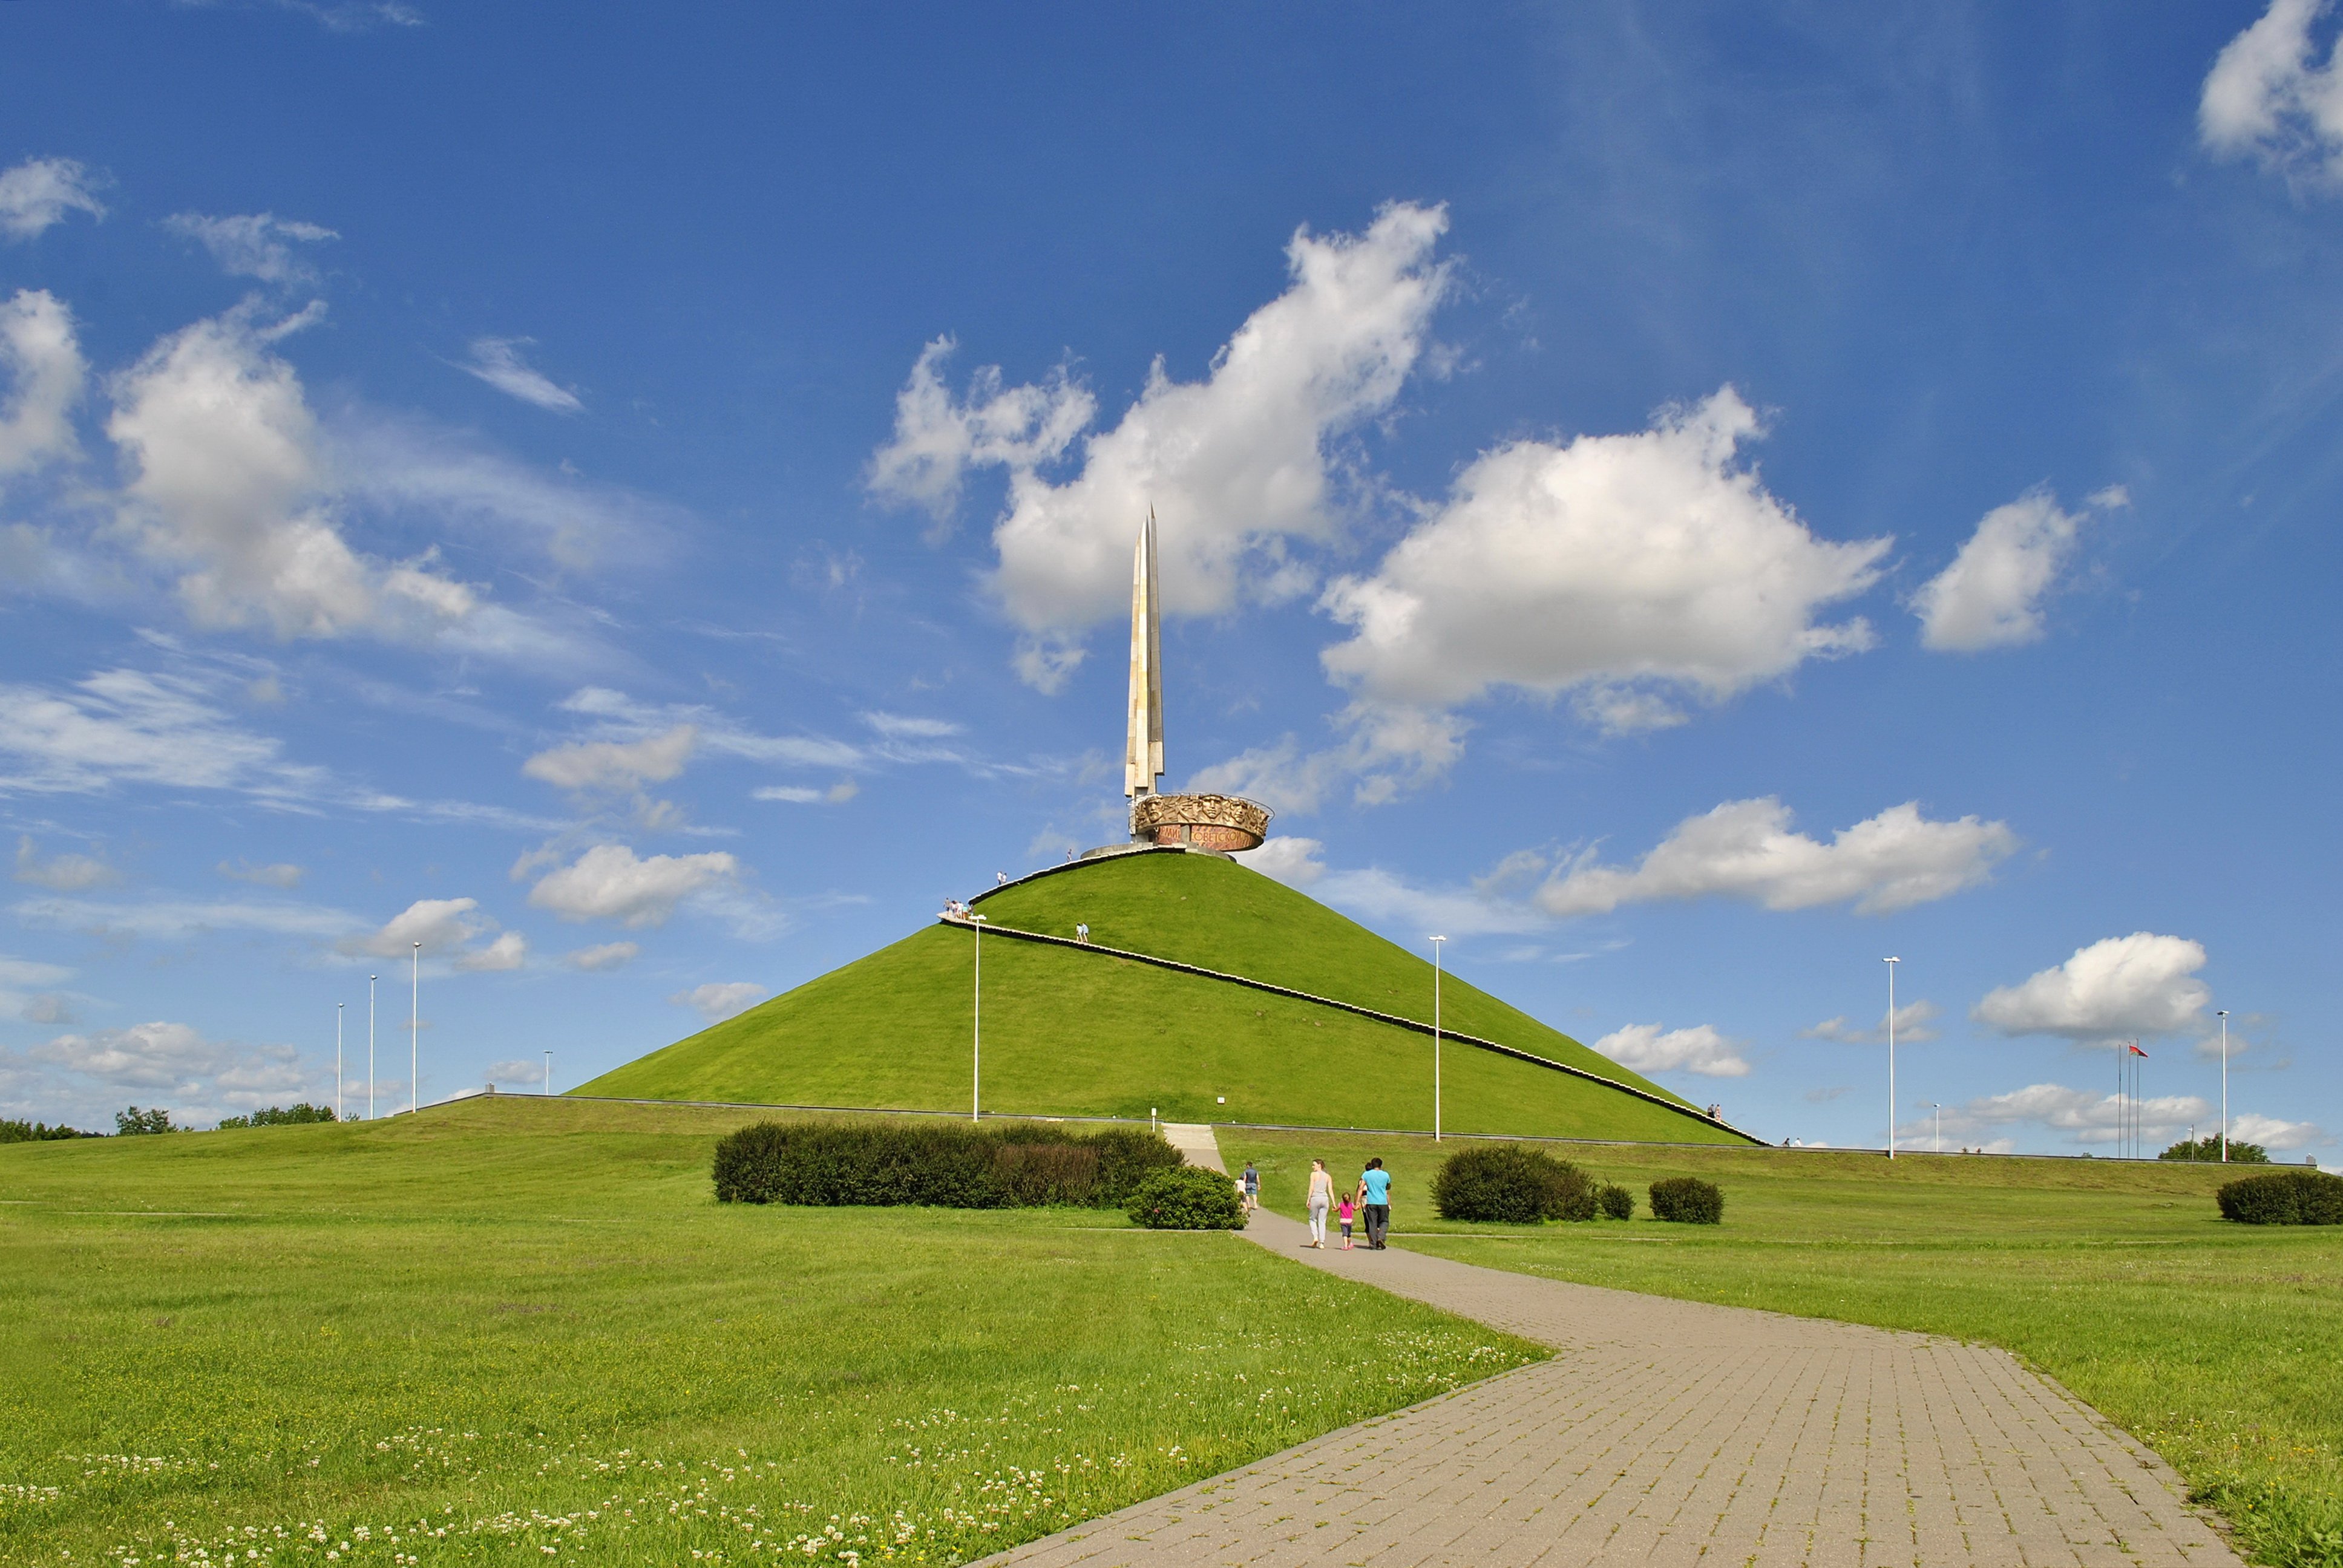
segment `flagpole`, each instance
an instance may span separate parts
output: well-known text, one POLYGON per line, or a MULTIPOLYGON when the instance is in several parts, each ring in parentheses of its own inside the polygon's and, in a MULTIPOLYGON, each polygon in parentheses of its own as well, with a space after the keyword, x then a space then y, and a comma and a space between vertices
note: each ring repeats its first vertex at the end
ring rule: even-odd
POLYGON ((344 1034, 345 1003, 337 1002, 337 1078, 336 1119, 337 1122, 343 1119, 344 1088, 344 1034))

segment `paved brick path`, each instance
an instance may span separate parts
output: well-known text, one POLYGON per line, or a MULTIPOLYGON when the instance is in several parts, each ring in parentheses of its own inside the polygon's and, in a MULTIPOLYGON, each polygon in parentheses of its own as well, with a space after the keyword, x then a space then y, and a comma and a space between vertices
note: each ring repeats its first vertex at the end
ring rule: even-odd
POLYGON ((2001 1352, 1943 1339, 1568 1284, 1405 1251, 1307 1251, 1301 1224, 1263 1211, 1245 1235, 1300 1261, 1555 1346, 1557 1357, 1316 1441, 988 1560, 1041 1568, 1243 1564, 1493 1565, 1606 1563, 1884 1565, 2238 1564, 2228 1546, 2185 1504, 2172 1472, 2071 1396, 2001 1352))

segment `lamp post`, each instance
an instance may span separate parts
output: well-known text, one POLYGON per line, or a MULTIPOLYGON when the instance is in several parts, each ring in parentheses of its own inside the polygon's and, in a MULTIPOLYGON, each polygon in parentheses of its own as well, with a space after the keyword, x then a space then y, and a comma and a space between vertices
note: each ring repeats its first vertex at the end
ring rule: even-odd
POLYGON ((1888 967, 1888 1001, 1886 1020, 1887 1064, 1888 1068, 1888 1097, 1887 1156, 1892 1161, 1896 1153, 1896 1104, 1895 1062, 1895 1028, 1896 1017, 1895 987, 1896 966, 1901 963, 1900 957, 1889 956, 1883 960, 1888 967))
POLYGON ((1434 1008, 1434 1128, 1435 1142, 1442 1140, 1441 1024, 1441 991, 1443 945, 1448 939, 1441 934, 1428 938, 1434 949, 1435 969, 1434 1008))
POLYGON ((368 1043, 367 1120, 375 1119, 376 1044, 376 983, 378 977, 369 974, 368 1043))
POLYGON ((2227 1137, 2228 1102, 2227 1071, 2227 1020, 2229 1014, 2227 1010, 2217 1010, 2221 1032, 2221 1109, 2220 1162, 2227 1162, 2227 1137))
POLYGON ((1933 1141, 1933 1153, 1941 1154, 1941 1111, 1943 1108, 1940 1102, 1929 1102, 1935 1113, 1935 1120, 1933 1141))
POLYGON ((345 1004, 337 1002, 337 1078, 336 1119, 338 1122, 343 1117, 344 1088, 344 1033, 345 1004))
POLYGON ((974 991, 972 1000, 972 1081, 971 1121, 980 1121, 980 929, 986 916, 971 913, 969 917, 972 930, 974 948, 974 991))
POLYGON ((411 979, 410 1062, 410 1114, 419 1113, 419 953, 421 945, 418 940, 413 943, 413 968, 411 979))
POLYGON ((552 1052, 548 1050, 544 1052, 545 1060, 545 1071, 543 1091, 546 1096, 549 1097, 551 1093, 551 1061, 552 1052))

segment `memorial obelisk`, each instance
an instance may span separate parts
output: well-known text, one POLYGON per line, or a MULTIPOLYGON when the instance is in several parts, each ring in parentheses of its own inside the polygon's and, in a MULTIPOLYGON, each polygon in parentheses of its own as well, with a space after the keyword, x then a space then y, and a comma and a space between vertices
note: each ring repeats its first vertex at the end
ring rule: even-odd
POLYGON ((1125 768, 1125 795, 1131 801, 1131 838, 1134 844, 1226 853, 1257 848, 1263 840, 1271 814, 1265 807, 1238 797, 1212 794, 1159 794, 1164 769, 1161 603, 1158 579, 1156 523, 1151 508, 1135 548, 1125 768))

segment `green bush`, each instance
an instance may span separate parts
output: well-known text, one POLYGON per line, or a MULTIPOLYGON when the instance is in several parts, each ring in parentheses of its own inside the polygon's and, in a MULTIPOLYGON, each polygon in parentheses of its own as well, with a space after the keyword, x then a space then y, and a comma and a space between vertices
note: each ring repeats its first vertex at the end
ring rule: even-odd
POLYGON ((1177 1168, 1158 1170, 1144 1177, 1124 1208, 1133 1222, 1146 1228, 1171 1230, 1242 1230, 1248 1219, 1233 1181, 1224 1174, 1203 1168, 1182 1165, 1177 1168))
POLYGON ((1630 1191, 1616 1183, 1604 1183, 1596 1193, 1598 1206, 1604 1217, 1623 1221, 1633 1218, 1634 1200, 1630 1191))
POLYGON ((40 1122, 19 1120, 0 1119, 0 1144, 19 1142, 65 1140, 101 1136, 101 1134, 88 1133, 63 1125, 52 1126, 40 1122))
POLYGON ((2248 1224, 2313 1225, 2343 1224, 2343 1178, 2299 1169, 2274 1171, 2234 1181, 2217 1189, 2217 1201, 2224 1219, 2248 1224))
POLYGON ((337 1121, 336 1114, 330 1107, 313 1105, 304 1101, 288 1108, 273 1107, 254 1111, 246 1115, 224 1118, 217 1124, 219 1131, 265 1126, 306 1124, 337 1121))
POLYGON ((1592 1178, 1574 1165, 1538 1150, 1503 1144, 1467 1148, 1447 1158, 1433 1177, 1431 1195, 1442 1218, 1462 1221, 1528 1223, 1549 1220, 1588 1221, 1597 1214, 1597 1201, 1592 1178))
MULTIPOLYGON (((2157 1155, 2158 1161, 2206 1162, 2219 1162, 2222 1158, 2221 1140, 2217 1136, 2192 1141, 2184 1140, 2167 1148, 2157 1155)), ((2268 1164, 2268 1151, 2259 1145, 2231 1139, 2227 1146, 2227 1159, 2230 1163, 2268 1164)))
POLYGON ((163 1134, 176 1131, 166 1110, 156 1108, 143 1111, 135 1105, 115 1115, 119 1136, 163 1134))
POLYGON ((1149 1171, 1180 1164, 1180 1155, 1160 1135, 1122 1128, 1083 1133, 1048 1124, 969 1125, 953 1122, 759 1122, 719 1141, 711 1171, 719 1201, 827 1206, 927 1206, 970 1208, 1061 1205, 1114 1208, 1126 1201, 1149 1171))
POLYGON ((1648 1192, 1654 1219, 1675 1222, 1712 1224, 1720 1223, 1725 1201, 1722 1189, 1715 1184, 1692 1177, 1677 1177, 1653 1183, 1648 1192))

